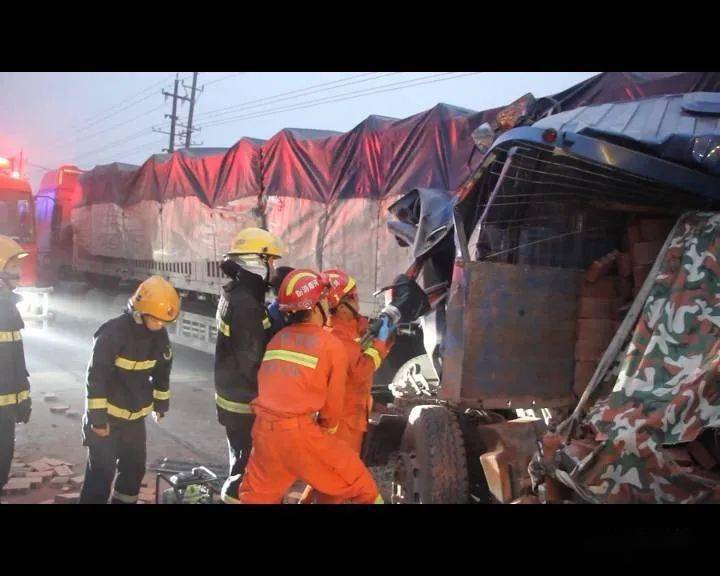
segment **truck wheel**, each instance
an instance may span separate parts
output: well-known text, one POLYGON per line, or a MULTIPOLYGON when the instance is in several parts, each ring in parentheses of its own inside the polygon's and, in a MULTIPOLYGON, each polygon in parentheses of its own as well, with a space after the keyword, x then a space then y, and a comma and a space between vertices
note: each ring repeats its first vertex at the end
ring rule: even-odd
POLYGON ((439 386, 439 382, 431 361, 427 354, 422 354, 411 359, 402 365, 395 375, 389 388, 395 398, 411 399, 414 398, 424 398, 428 399, 436 396, 439 386))
POLYGON ((461 431, 455 415, 443 406, 426 405, 416 407, 411 411, 401 444, 401 450, 396 459, 393 483, 392 503, 405 504, 414 503, 449 504, 467 503, 469 498, 469 487, 466 455, 461 431))

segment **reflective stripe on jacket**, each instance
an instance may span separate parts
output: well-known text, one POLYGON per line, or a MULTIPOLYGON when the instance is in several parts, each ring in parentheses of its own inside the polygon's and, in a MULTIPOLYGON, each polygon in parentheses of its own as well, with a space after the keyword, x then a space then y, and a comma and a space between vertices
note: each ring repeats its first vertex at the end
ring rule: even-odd
POLYGON ((164 328, 158 331, 150 331, 142 324, 138 324, 129 313, 124 313, 103 324, 95 334, 92 356, 88 367, 86 383, 87 387, 86 410, 88 420, 91 425, 101 427, 107 423, 109 417, 122 421, 130 421, 145 417, 154 410, 163 413, 168 411, 170 398, 169 381, 173 355, 168 335, 164 328))
POLYGON ((310 323, 288 325, 274 336, 268 345, 258 376, 259 388, 258 398, 251 403, 255 413, 267 420, 275 420, 319 413, 319 423, 329 430, 337 427, 342 413, 345 382, 347 375, 347 358, 342 343, 334 336, 320 327, 310 323))

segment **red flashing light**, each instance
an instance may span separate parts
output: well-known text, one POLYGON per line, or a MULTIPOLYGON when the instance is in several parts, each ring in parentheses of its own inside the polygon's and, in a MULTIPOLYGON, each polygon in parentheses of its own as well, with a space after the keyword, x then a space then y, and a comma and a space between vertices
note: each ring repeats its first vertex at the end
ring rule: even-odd
POLYGON ((544 131, 542 135, 543 141, 547 143, 552 144, 556 142, 558 137, 557 131, 551 128, 544 131))

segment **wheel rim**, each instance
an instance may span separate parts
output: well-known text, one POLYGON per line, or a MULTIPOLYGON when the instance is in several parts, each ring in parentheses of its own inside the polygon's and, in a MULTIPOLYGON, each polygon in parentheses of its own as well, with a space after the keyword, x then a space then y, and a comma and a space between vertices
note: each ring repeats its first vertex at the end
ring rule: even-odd
POLYGON ((421 497, 416 480, 419 474, 419 469, 416 463, 415 453, 400 453, 397 458, 393 475, 392 492, 391 500, 393 504, 421 504, 421 497))

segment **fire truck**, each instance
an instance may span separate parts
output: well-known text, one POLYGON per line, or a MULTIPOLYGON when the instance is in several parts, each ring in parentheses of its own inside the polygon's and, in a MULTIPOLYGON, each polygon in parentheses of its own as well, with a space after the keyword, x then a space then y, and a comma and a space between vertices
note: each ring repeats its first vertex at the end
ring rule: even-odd
POLYGON ((24 298, 18 307, 25 320, 41 320, 44 325, 51 317, 49 310, 49 295, 52 291, 52 287, 39 285, 38 278, 38 253, 35 232, 35 215, 34 200, 29 183, 22 178, 13 158, 0 158, 0 234, 13 238, 30 254, 22 260, 21 275, 16 292, 24 298))

